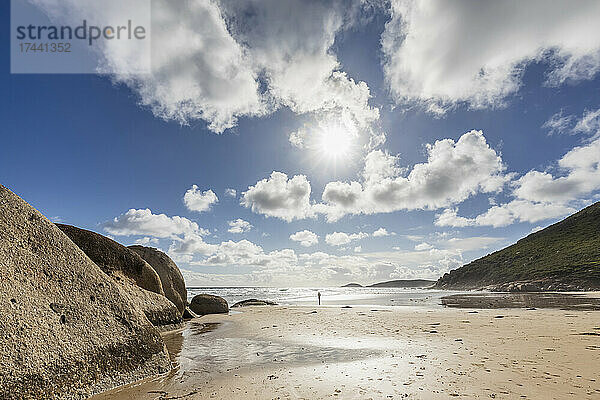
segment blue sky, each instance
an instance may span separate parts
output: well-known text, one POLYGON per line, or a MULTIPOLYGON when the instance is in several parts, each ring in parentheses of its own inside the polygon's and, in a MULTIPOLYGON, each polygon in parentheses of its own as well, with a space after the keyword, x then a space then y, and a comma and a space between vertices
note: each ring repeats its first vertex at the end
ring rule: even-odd
MULTIPOLYGON (((123 244, 143 243, 163 249, 179 264, 189 285, 335 285, 355 281, 363 283, 402 278, 433 278, 502 247, 599 199, 600 125, 600 33, 589 15, 598 15, 598 3, 585 1, 575 10, 567 3, 542 4, 447 2, 416 3, 395 1, 370 7, 357 2, 350 7, 340 2, 249 2, 233 5, 206 1, 193 11, 160 2, 153 3, 153 16, 165 16, 160 28, 152 27, 153 74, 133 77, 121 68, 126 63, 100 44, 111 74, 10 74, 10 15, 8 1, 0 4, 3 26, 1 76, 0 181, 51 219, 107 234, 123 244), (171 42, 170 32, 186 30, 188 43, 171 42), (539 15, 523 22, 524 7, 537 10, 539 15), (499 11, 505 20, 493 18, 499 11)), ((63 6, 74 10, 71 23, 98 12, 92 5, 65 0, 63 6)), ((60 11, 44 8, 44 0, 35 1, 52 20, 60 20, 60 11)), ((124 17, 118 7, 110 8, 101 11, 113 18, 124 17)))

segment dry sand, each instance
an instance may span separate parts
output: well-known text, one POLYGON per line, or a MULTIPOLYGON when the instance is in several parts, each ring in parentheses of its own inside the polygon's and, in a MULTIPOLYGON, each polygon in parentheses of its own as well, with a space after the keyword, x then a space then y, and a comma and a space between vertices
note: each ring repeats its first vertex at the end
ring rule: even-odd
POLYGON ((600 399, 600 313, 596 311, 565 311, 553 309, 509 309, 481 310, 441 308, 432 310, 404 307, 274 307, 249 307, 229 315, 210 315, 192 321, 182 330, 165 335, 177 369, 167 375, 97 396, 93 400, 116 399, 279 399, 296 398, 309 399, 332 398, 357 399, 434 399, 461 398, 600 399))

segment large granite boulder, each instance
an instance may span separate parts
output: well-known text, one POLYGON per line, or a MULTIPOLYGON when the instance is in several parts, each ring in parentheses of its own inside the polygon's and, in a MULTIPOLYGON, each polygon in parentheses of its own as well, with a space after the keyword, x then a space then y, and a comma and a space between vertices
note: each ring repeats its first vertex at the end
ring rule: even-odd
POLYGON ((123 289, 130 302, 143 310, 146 316, 153 325, 161 327, 166 325, 171 326, 181 322, 181 316, 176 306, 169 300, 165 296, 159 276, 150 265, 143 260, 137 253, 111 239, 97 233, 68 225, 56 224, 81 250, 123 289))
POLYGON ((128 279, 135 282, 136 285, 149 291, 165 295, 160 278, 156 271, 136 253, 130 250, 126 247, 100 234, 87 230, 68 225, 60 224, 56 224, 59 228, 105 272, 109 275, 128 279))
POLYGON ((158 331, 148 321, 142 312, 130 303, 122 289, 94 263, 60 230, 40 213, 12 192, 0 185, 0 399, 82 399, 101 391, 169 370, 170 364, 164 343, 158 331))
POLYGON ((195 296, 194 297, 189 306, 190 310, 196 314, 200 316, 209 314, 228 313, 229 309, 228 304, 226 300, 218 296, 206 294, 200 294, 195 296))
POLYGON ((183 316, 187 301, 187 292, 184 279, 177 265, 163 252, 155 248, 147 247, 139 245, 135 245, 127 247, 140 256, 156 271, 160 278, 165 295, 177 308, 182 316, 183 316))

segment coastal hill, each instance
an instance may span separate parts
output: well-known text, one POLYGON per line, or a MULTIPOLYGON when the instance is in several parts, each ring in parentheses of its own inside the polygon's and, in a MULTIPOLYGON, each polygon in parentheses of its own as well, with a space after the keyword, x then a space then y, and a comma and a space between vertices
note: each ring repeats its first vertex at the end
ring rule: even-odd
POLYGON ((600 289, 600 201, 557 223, 537 232, 531 234, 508 247, 483 257, 446 274, 438 280, 435 287, 441 289, 485 289, 499 291, 579 290, 600 289))
MULTIPOLYGON (((420 279, 416 279, 412 280, 395 280, 377 283, 370 285, 364 287, 383 287, 404 288, 424 288, 433 286, 436 282, 436 281, 420 279)), ((341 286, 343 287, 363 287, 361 284, 355 283, 351 283, 341 286)))
POLYGON ((436 282, 436 281, 420 279, 416 279, 412 280, 395 280, 377 283, 367 286, 370 287, 383 287, 404 288, 424 288, 433 286, 436 282))

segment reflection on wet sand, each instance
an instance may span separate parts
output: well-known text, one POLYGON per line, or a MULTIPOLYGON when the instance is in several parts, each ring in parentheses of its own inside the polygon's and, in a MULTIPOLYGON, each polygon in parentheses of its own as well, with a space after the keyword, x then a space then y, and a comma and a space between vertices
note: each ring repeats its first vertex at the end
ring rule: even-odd
POLYGON ((592 399, 600 397, 600 383, 596 376, 600 367, 597 311, 565 311, 557 309, 505 309, 501 312, 488 309, 472 310, 456 308, 362 307, 273 307, 249 307, 238 313, 210 315, 188 322, 184 329, 164 335, 176 368, 167 375, 143 381, 97 396, 95 400, 245 399, 286 398, 296 399, 345 398, 353 399, 374 398, 446 399, 456 396, 467 398, 565 398, 592 399))
POLYGON ((600 310, 600 298, 591 296, 585 293, 554 293, 540 292, 518 293, 477 293, 457 294, 444 297, 441 299, 442 305, 455 308, 481 308, 485 309, 508 308, 547 308, 569 310, 587 310, 589 311, 600 310))
POLYGON ((165 333, 163 337, 174 366, 171 372, 163 376, 145 380, 96 396, 93 400, 118 399, 171 399, 194 395, 198 390, 188 390, 220 375, 238 371, 267 367, 276 364, 292 365, 335 364, 375 357, 383 354, 381 346, 358 348, 349 343, 345 346, 343 340, 330 341, 324 346, 308 342, 301 344, 263 339, 258 331, 256 335, 238 335, 230 323, 205 323, 193 319, 181 330, 165 333))

